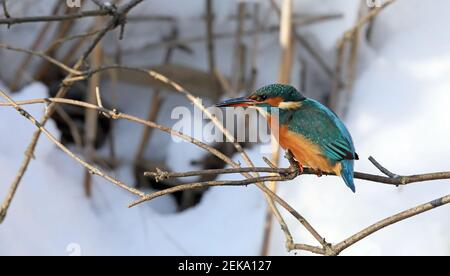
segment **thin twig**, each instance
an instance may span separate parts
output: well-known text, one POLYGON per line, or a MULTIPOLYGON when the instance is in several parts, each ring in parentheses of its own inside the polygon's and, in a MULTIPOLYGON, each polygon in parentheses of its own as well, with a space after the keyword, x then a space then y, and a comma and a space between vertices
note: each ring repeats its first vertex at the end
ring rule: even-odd
POLYGON ((193 176, 212 175, 219 175, 228 174, 257 172, 260 173, 270 173, 285 174, 292 173, 292 170, 289 168, 276 168, 254 167, 241 167, 239 168, 217 169, 202 170, 198 171, 182 172, 169 172, 158 170, 155 172, 145 172, 143 176, 154 177, 156 180, 161 181, 167 179, 174 178, 189 177, 193 176))
POLYGON ((216 68, 214 71, 214 75, 219 83, 222 89, 222 91, 224 91, 229 95, 231 95, 233 89, 232 89, 230 81, 216 68))
POLYGON ((382 11, 387 7, 396 1, 397 0, 387 0, 382 2, 384 3, 379 7, 373 9, 358 21, 353 27, 346 31, 344 37, 347 39, 351 39, 352 36, 354 32, 358 30, 362 27, 368 22, 372 19, 374 18, 382 11))
POLYGON ((299 25, 302 26, 306 26, 317 23, 321 23, 327 21, 339 19, 341 19, 344 17, 343 14, 339 13, 334 13, 336 14, 325 14, 321 15, 309 16, 305 18, 294 18, 293 20, 293 24, 297 26, 299 25))
POLYGON ((264 176, 260 177, 257 177, 240 180, 230 180, 216 181, 198 182, 186 184, 179 185, 166 189, 149 194, 144 197, 140 199, 135 201, 128 206, 133 207, 142 203, 148 201, 155 199, 155 198, 181 191, 187 190, 198 189, 202 189, 207 187, 222 186, 244 186, 256 183, 256 182, 275 181, 282 181, 288 179, 283 176, 264 176))
POLYGON ((395 178, 399 177, 399 176, 391 172, 380 164, 376 159, 371 156, 370 155, 369 160, 377 169, 378 169, 384 174, 388 176, 390 178, 395 178))
POLYGON ((41 16, 24 17, 16 18, 12 18, 14 17, 0 19, 0 25, 11 25, 27 23, 43 22, 64 21, 82 18, 90 17, 107 16, 111 12, 104 10, 93 10, 91 11, 84 11, 63 15, 41 16))
POLYGON ((215 69, 216 68, 215 61, 215 50, 213 37, 214 31, 214 15, 215 17, 213 10, 213 0, 205 0, 205 7, 206 13, 205 18, 207 43, 208 63, 209 67, 209 71, 211 75, 214 75, 215 69))
POLYGON ((102 102, 100 90, 98 86, 97 86, 95 90, 96 98, 97 101, 97 105, 102 108, 104 107, 102 102))
POLYGON ((13 51, 25 53, 40 57, 53 64, 57 66, 63 70, 71 74, 75 75, 79 75, 82 73, 81 72, 66 65, 42 52, 15 47, 13 47, 3 43, 0 43, 0 48, 13 51))
MULTIPOLYGON (((86 110, 85 114, 84 129, 84 149, 88 162, 93 162, 95 154, 95 146, 97 138, 98 132, 98 119, 99 113, 94 110, 86 110)), ((101 74, 97 74, 88 79, 88 89, 86 97, 86 101, 93 104, 97 103, 101 108, 102 106, 99 87, 101 79, 101 74)), ((103 53, 101 43, 98 43, 94 49, 90 58, 89 63, 91 67, 96 67, 101 66, 103 53)), ((92 176, 87 170, 85 173, 84 182, 85 192, 87 197, 91 197, 92 185, 92 176)), ((95 24, 101 25, 102 19, 100 18, 96 18, 95 24)))
POLYGON ((67 125, 69 128, 69 130, 74 141, 79 150, 83 149, 82 148, 83 142, 82 137, 80 133, 78 128, 72 119, 62 107, 58 105, 55 110, 56 112, 67 125))
POLYGON ((303 91, 307 91, 307 82, 308 68, 307 61, 301 58, 299 62, 300 64, 300 82, 299 86, 302 92, 303 91))
POLYGON ((105 7, 103 3, 101 1, 97 0, 90 0, 101 9, 103 9, 105 7))
POLYGON ((48 46, 46 52, 48 52, 50 48, 51 49, 57 48, 57 47, 66 42, 68 42, 76 39, 80 39, 92 36, 98 34, 98 33, 103 30, 92 30, 94 31, 89 31, 81 34, 77 34, 72 36, 68 36, 61 38, 58 39, 51 43, 49 47, 48 46))
POLYGON ((254 3, 253 6, 253 27, 255 31, 254 32, 252 36, 251 57, 250 55, 251 61, 250 60, 251 68, 251 73, 249 82, 248 86, 248 90, 253 92, 256 88, 256 84, 258 71, 257 67, 259 44, 259 40, 261 28, 260 11, 260 3, 254 3))
MULTIPOLYGON (((6 18, 11 18, 11 17, 8 11, 6 3, 7 0, 1 0, 2 4, 3 12, 6 18)), ((9 23, 8 25, 10 25, 9 23)))
MULTIPOLYGON (((148 145, 154 128, 146 127, 143 130, 139 144, 137 148, 134 160, 135 166, 139 166, 140 162, 142 161, 148 145)), ((147 121, 156 121, 160 111, 163 100, 161 96, 161 91, 155 90, 153 95, 147 117, 147 121)))
POLYGON ((160 21, 172 23, 176 23, 177 19, 170 15, 132 15, 134 16, 129 16, 127 19, 128 23, 142 22, 149 21, 160 21))
POLYGON ((340 39, 337 46, 336 50, 336 54, 335 69, 333 78, 332 83, 332 88, 328 102, 329 106, 334 110, 336 111, 340 105, 341 98, 340 97, 340 92, 342 88, 344 85, 341 80, 342 74, 342 69, 344 61, 345 49, 345 39, 340 39))
POLYGON ((237 18, 235 34, 233 50, 233 59, 231 77, 232 96, 236 96, 239 92, 241 85, 241 77, 244 73, 242 70, 242 64, 244 61, 242 57, 245 46, 242 41, 243 34, 244 30, 244 19, 246 11, 246 2, 239 2, 237 6, 237 18))

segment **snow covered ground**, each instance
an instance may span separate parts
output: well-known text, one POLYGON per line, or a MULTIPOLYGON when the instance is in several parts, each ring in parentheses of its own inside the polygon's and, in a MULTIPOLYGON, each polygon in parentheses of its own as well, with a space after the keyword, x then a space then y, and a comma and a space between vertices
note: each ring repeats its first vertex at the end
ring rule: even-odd
MULTIPOLYGON (((0 227, 0 255, 20 254, 59 255, 79 254, 88 255, 229 255, 255 255, 260 253, 266 207, 262 194, 254 187, 213 188, 209 190, 199 205, 180 214, 173 213, 174 203, 170 197, 164 197, 131 209, 125 208, 135 197, 96 177, 92 199, 86 200, 82 186, 83 170, 42 136, 34 159, 20 187, 6 220, 0 227)), ((401 174, 411 174, 450 169, 450 147, 448 143, 450 129, 448 104, 450 100, 450 31, 447 27, 450 21, 446 13, 450 8, 450 2, 443 0, 399 0, 380 15, 376 22, 372 43, 363 45, 354 95, 345 121, 352 134, 361 160, 356 163, 356 171, 379 173, 366 159, 371 155, 392 171, 401 174)), ((448 181, 421 183, 399 188, 356 180, 357 194, 350 193, 340 178, 328 177, 303 176, 289 183, 280 183, 280 195, 305 216, 329 242, 337 242, 384 217, 450 193, 448 181)), ((449 207, 445 206, 382 230, 343 252, 344 255, 368 254, 372 255, 435 254, 450 255, 450 230, 449 207)), ((3 198, 23 158, 23 153, 33 131, 33 126, 10 108, 0 108, 0 133, 4 134, 0 140, 0 198, 3 198)), ((332 52, 340 35, 355 22, 359 0, 295 1, 297 10, 312 12, 343 12, 346 16, 344 20, 308 27, 305 31, 315 34, 323 49, 332 52)), ((262 41, 260 66, 267 68, 258 79, 258 86, 276 81, 278 56, 271 54, 277 43, 276 37, 267 37, 262 41)), ((138 140, 141 128, 118 123, 118 144, 127 145, 118 151, 121 158, 127 159, 134 150, 130 141, 138 140)), ((135 98, 142 101, 122 102, 121 110, 144 117, 149 95, 136 90, 135 98)), ((203 1, 195 1, 185 9, 173 9, 177 1, 163 1, 158 12, 163 13, 178 11, 180 16, 191 17, 201 8, 203 1)), ((14 96, 15 100, 46 97, 46 88, 39 84, 33 83, 14 96)), ((314 244, 313 240, 289 214, 285 214, 296 241, 314 244)), ((159 144, 168 147, 167 159, 187 150, 185 144, 172 144, 164 133, 155 137, 159 144)), ((275 224, 270 254, 285 255, 284 236, 275 224)), ((130 166, 122 166, 116 176, 127 183, 134 183, 130 166)), ((176 59, 206 67, 205 57, 180 55, 176 59)), ((173 160, 174 170, 184 171, 191 168, 188 160, 173 160)), ((229 60, 231 42, 223 42, 218 51, 225 53, 219 60, 229 60)), ((248 152, 257 165, 263 165, 260 150, 256 147, 248 152)), ((234 9, 221 3, 219 21, 234 9)), ((175 105, 184 101, 174 95, 164 109, 168 111, 175 105)), ((41 106, 26 106, 33 115, 40 117, 43 111, 41 106)), ((229 72, 232 64, 222 61, 222 71, 229 72)), ((153 0, 143 6, 142 11, 150 10, 153 0)), ((50 122, 47 127, 56 135, 56 127, 50 122)), ((199 151, 191 149, 191 155, 198 156, 199 151)), ((128 95, 120 95, 121 100, 126 100, 128 95)), ((8 31, 2 30, 2 38, 8 31)), ((203 45, 195 49, 201 52, 203 45)))

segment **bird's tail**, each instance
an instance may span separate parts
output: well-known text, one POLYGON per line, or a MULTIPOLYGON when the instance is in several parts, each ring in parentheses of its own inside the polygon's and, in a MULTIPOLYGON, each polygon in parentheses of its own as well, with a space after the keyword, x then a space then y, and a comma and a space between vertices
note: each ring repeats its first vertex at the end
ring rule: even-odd
POLYGON ((341 161, 341 176, 348 187, 355 193, 356 189, 355 188, 353 176, 354 172, 354 160, 345 160, 341 161))

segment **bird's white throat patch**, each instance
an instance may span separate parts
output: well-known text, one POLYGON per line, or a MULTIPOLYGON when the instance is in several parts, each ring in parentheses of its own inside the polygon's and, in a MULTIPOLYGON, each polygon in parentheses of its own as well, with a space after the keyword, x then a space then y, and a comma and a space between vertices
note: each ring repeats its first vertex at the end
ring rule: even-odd
POLYGON ((278 108, 285 109, 297 109, 301 107, 302 103, 299 101, 290 101, 288 102, 280 102, 278 106, 278 108))

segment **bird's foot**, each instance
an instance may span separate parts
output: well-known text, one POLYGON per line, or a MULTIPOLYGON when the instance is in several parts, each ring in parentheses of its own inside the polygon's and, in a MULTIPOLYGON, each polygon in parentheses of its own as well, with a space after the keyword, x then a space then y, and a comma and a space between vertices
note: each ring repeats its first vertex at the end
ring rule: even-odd
POLYGON ((323 176, 323 172, 319 170, 318 171, 317 169, 316 174, 318 177, 322 177, 323 176))
POLYGON ((299 162, 297 162, 298 166, 298 174, 303 174, 304 170, 304 169, 303 165, 299 162))
POLYGON ((302 164, 297 160, 296 160, 294 156, 290 150, 287 150, 286 153, 285 157, 286 157, 290 164, 290 170, 292 171, 287 174, 292 178, 292 179, 303 173, 303 169, 304 171, 302 164))

